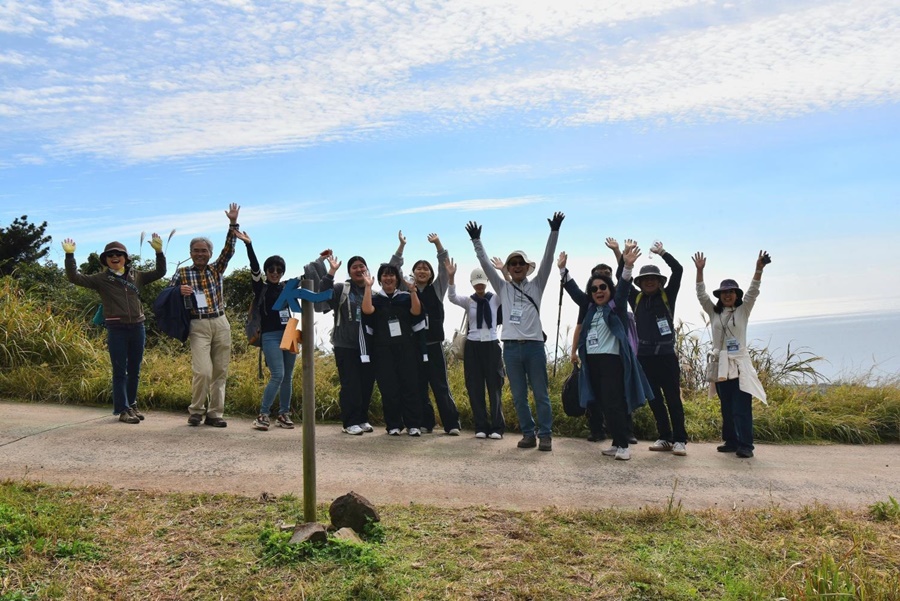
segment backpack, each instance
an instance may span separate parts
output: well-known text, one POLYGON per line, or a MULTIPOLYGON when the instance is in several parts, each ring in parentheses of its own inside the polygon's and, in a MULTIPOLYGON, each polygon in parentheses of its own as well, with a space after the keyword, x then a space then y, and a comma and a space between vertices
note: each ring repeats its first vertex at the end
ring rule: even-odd
MULTIPOLYGON (((667 295, 665 289, 660 288, 661 297, 669 317, 672 318, 672 313, 669 304, 667 295)), ((636 311, 641 300, 643 296, 642 292, 637 294, 634 305, 634 310, 636 311)))
MULTIPOLYGON (((626 310, 625 319, 624 317, 623 324, 625 327, 627 339, 635 354, 637 354, 639 341, 635 319, 633 313, 626 310)), ((609 303, 610 308, 615 312, 615 301, 611 300, 609 303)))
POLYGON ((247 337, 248 345, 261 348, 261 333, 262 305, 265 300, 268 284, 264 283, 258 298, 252 300, 248 309, 247 320, 245 326, 245 334, 247 337))
MULTIPOLYGON (((313 281, 313 286, 312 290, 315 292, 321 292, 321 282, 328 270, 325 267, 325 255, 320 255, 316 260, 305 265, 303 279, 307 279, 313 281)), ((315 312, 326 313, 330 311, 331 307, 328 300, 324 301, 317 301, 313 304, 315 312)))
POLYGON ((579 365, 575 364, 572 371, 564 383, 561 396, 563 408, 566 415, 572 417, 579 417, 585 415, 586 411, 584 407, 581 406, 579 396, 579 384, 578 380, 580 371, 579 365))

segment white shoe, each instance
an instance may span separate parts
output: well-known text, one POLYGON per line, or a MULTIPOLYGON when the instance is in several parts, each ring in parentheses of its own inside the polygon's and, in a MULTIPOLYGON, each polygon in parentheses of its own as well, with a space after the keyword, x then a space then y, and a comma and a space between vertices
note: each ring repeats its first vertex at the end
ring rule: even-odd
POLYGON ((489 438, 495 440, 499 440, 503 438, 503 435, 499 433, 495 432, 489 435, 489 438))
POLYGON ((631 454, 629 448, 625 447, 620 447, 615 454, 615 460, 621 460, 625 461, 630 460, 631 454))
POLYGON ((396 428, 395 428, 388 431, 388 435, 393 436, 399 436, 400 434, 400 429, 396 428))
POLYGON ((447 432, 448 435, 455 436, 459 436, 460 434, 460 429, 456 428, 453 428, 447 432))
POLYGON ((374 431, 374 429, 372 425, 367 422, 363 423, 358 426, 365 432, 369 433, 374 431))
POLYGON ((421 432, 419 428, 409 428, 408 431, 408 435, 410 436, 417 437, 421 435, 421 432))
POLYGON ((680 456, 687 456, 686 449, 686 444, 681 442, 675 442, 673 446, 673 452, 672 450, 673 455, 680 456))
POLYGON ((485 439, 487 438, 487 434, 484 432, 477 432, 475 436, 475 438, 480 439, 485 439))
POLYGON ((649 451, 653 451, 668 452, 673 450, 673 444, 667 440, 659 439, 649 447, 649 451))
POLYGON ((342 429, 342 432, 352 435, 362 435, 364 431, 359 425, 352 425, 342 429))
POLYGON ((615 446, 612 446, 607 449, 601 450, 601 454, 605 456, 615 457, 618 453, 619 447, 615 446))

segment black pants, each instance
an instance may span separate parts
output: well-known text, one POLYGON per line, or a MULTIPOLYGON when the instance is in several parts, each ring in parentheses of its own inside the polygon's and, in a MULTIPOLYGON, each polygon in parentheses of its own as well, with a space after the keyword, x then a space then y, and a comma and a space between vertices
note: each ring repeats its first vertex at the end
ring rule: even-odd
POLYGON ((677 355, 673 354, 661 354, 659 355, 642 355, 638 357, 640 363, 650 384, 654 397, 649 403, 655 419, 658 431, 658 438, 672 442, 687 442, 684 411, 680 388, 680 367, 677 355))
POLYGON ((352 425, 358 425, 369 421, 368 413, 375 382, 375 373, 371 363, 362 363, 359 349, 353 349, 334 347, 334 353, 340 384, 339 401, 343 426, 346 428, 352 425))
POLYGON ((502 412, 501 396, 504 377, 501 348, 498 341, 487 341, 483 342, 467 340, 464 352, 464 371, 466 387, 472 411, 476 432, 505 434, 505 422, 502 412), (485 398, 485 388, 489 404, 489 414, 485 398))
POLYGON ((458 409, 450 392, 447 377, 446 364, 441 344, 437 343, 426 344, 428 361, 420 361, 418 379, 419 395, 422 402, 422 417, 421 426, 429 430, 433 429, 436 423, 434 410, 429 395, 429 385, 433 391, 440 418, 445 432, 460 428, 458 409))
POLYGON ((614 446, 625 448, 629 447, 629 416, 625 396, 624 367, 618 354, 586 354, 588 375, 593 391, 603 411, 607 427, 611 436, 614 446))
POLYGON ((739 379, 736 378, 716 383, 716 390, 719 397, 723 421, 722 428, 722 438, 725 443, 739 450, 751 451, 754 449, 753 438, 752 397, 749 393, 740 390, 739 379))
POLYGON ((382 400, 386 429, 422 428, 421 405, 418 392, 416 345, 410 342, 375 347, 372 354, 374 370, 382 400))

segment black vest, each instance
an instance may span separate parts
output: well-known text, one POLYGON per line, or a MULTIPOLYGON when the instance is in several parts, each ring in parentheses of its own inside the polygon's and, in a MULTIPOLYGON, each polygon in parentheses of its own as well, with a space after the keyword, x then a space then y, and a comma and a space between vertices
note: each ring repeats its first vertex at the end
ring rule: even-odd
POLYGON ((443 304, 439 298, 433 285, 428 285, 419 294, 419 298, 423 308, 423 311, 427 317, 426 342, 443 342, 445 338, 443 327, 444 321, 444 308, 443 304))

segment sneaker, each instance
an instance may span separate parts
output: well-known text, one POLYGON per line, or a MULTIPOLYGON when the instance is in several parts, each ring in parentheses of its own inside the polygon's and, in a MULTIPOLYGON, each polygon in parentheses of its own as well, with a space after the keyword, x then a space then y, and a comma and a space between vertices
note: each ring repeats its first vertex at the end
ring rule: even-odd
POLYGON ((365 431, 358 425, 352 425, 346 428, 342 428, 342 432, 352 435, 362 435, 365 431))
POLYGON ((727 443, 723 444, 716 447, 717 452, 726 453, 735 453, 737 450, 737 448, 727 443))
POLYGON ((374 429, 372 425, 367 422, 365 422, 359 425, 359 426, 364 432, 369 433, 374 431, 374 429))
POLYGON ((204 421, 205 425, 218 428, 223 428, 227 427, 227 422, 223 418, 217 417, 206 417, 204 421))
POLYGON ((145 419, 145 416, 138 410, 136 406, 131 406, 128 410, 132 415, 142 421, 145 419))
POLYGON ((651 451, 668 452, 673 450, 673 444, 668 441, 663 439, 659 439, 649 447, 650 452, 651 451))
POLYGON ((736 451, 736 456, 739 458, 752 458, 754 455, 753 451, 748 449, 740 449, 736 451))
POLYGON ((409 436, 418 437, 422 434, 419 428, 408 428, 407 432, 409 436))
POLYGON ((270 426, 270 422, 268 416, 260 413, 252 425, 255 429, 262 431, 267 431, 270 426))
POLYGON ((133 424, 139 424, 140 420, 135 416, 131 414, 128 410, 126 410, 119 414, 119 419, 117 420, 124 423, 133 424))
POLYGON ((524 435, 522 439, 517 443, 517 448, 533 448, 537 446, 537 441, 535 435, 524 435))
POLYGON ((538 450, 541 451, 552 451, 552 441, 551 437, 547 436, 548 437, 540 437, 539 441, 538 450))
POLYGON ((625 447, 619 447, 615 455, 615 460, 621 460, 626 461, 631 459, 631 454, 629 448, 625 447))
POLYGON ((285 414, 279 414, 277 418, 277 422, 278 426, 287 429, 294 429, 294 424, 290 418, 289 414, 283 413, 285 414))
POLYGON ((400 434, 400 429, 396 428, 395 428, 388 430, 388 435, 393 436, 399 436, 400 434))
POLYGON ((487 438, 487 434, 484 432, 477 432, 475 436, 475 438, 480 439, 485 439, 487 438))
POLYGON ((494 432, 489 435, 490 440, 491 439, 496 440, 501 440, 503 437, 502 433, 494 432))
POLYGON ((599 433, 592 433, 587 437, 587 441, 592 442, 599 442, 606 439, 606 434, 601 432, 599 433))
POLYGON ((190 414, 188 420, 188 426, 198 426, 202 423, 203 418, 202 414, 194 413, 196 414, 190 414))
POLYGON ((674 442, 672 453, 677 456, 687 456, 686 448, 686 444, 682 442, 674 442))
POLYGON ((433 430, 433 428, 424 428, 424 427, 420 429, 420 432, 423 434, 432 434, 433 430))
POLYGON ((630 435, 628 439, 629 444, 632 445, 636 445, 638 442, 637 438, 635 436, 631 435, 630 435))
POLYGON ((460 429, 456 428, 451 428, 447 433, 448 435, 453 436, 459 436, 460 434, 460 429))
POLYGON ((619 449, 617 446, 612 446, 608 448, 601 451, 601 455, 608 456, 615 457, 619 449))

